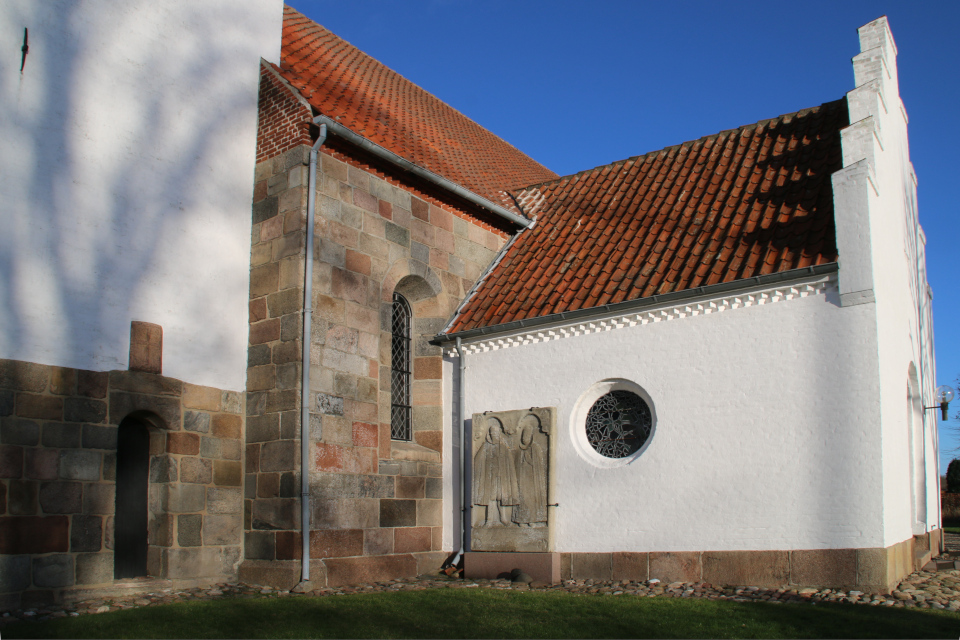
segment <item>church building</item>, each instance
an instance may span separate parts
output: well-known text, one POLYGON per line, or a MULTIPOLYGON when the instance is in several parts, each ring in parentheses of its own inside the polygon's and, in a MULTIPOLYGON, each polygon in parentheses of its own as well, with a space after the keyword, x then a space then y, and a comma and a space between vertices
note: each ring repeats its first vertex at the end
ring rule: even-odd
POLYGON ((76 2, 56 7, 16 0, 0 11, 3 40, 23 51, 2 61, 0 185, 8 210, 0 226, 0 609, 155 588, 235 581, 302 590, 428 574, 461 564, 467 577, 492 577, 518 567, 537 579, 649 580, 768 586, 827 586, 886 592, 941 550, 935 415, 931 300, 893 38, 885 17, 861 27, 852 89, 837 100, 562 177, 292 8, 271 0, 145 3, 76 2))

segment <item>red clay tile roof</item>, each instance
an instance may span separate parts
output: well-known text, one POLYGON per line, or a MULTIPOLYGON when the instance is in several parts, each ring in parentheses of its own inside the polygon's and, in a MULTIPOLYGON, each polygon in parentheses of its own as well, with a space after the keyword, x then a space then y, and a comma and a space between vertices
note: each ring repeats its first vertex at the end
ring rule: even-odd
POLYGON ((552 172, 434 96, 290 7, 284 6, 280 72, 303 96, 318 111, 379 145, 496 203, 503 203, 500 192, 559 177, 552 172))
POLYGON ((527 214, 536 214, 539 220, 532 230, 523 231, 459 313, 446 334, 581 309, 837 261, 831 174, 843 167, 839 130, 849 123, 846 99, 707 137, 514 192, 527 214))

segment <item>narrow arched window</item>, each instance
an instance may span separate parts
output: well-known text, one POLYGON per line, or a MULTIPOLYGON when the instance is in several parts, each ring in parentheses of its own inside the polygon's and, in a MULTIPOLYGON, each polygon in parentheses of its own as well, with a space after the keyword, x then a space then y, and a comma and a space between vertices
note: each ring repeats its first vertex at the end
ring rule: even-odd
POLYGON ((412 441, 411 392, 411 346, 412 312, 408 302, 401 294, 393 293, 392 314, 391 407, 391 438, 396 440, 412 441))

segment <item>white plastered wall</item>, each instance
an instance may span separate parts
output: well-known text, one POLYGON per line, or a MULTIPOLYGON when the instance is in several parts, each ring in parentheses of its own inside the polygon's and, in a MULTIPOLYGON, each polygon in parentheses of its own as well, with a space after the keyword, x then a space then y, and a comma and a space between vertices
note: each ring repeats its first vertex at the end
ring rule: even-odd
MULTIPOLYGON (((883 543, 877 360, 875 315, 870 304, 841 308, 836 288, 817 295, 567 337, 467 355, 466 414, 541 406, 558 407, 556 552, 748 550, 880 547, 883 543), (630 463, 612 467, 598 464, 575 447, 574 438, 583 425, 574 421, 578 401, 596 382, 620 378, 638 385, 651 398, 657 424, 648 446, 630 463)), ((456 365, 444 371, 456 376, 456 365)))
POLYGON ((282 18, 281 0, 182 0, 113 2, 108 0, 5 0, 0 11, 0 177, 0 357, 94 370, 126 369, 131 319, 161 324, 164 331, 163 374, 195 383, 240 391, 245 386, 251 202, 256 141, 259 58, 278 61, 282 18), (25 27, 29 34, 29 48, 21 74, 20 61, 25 27))
POLYGON ((922 390, 923 404, 930 406, 934 386, 932 357, 933 335, 930 323, 930 295, 925 273, 922 232, 917 221, 916 177, 910 160, 907 132, 908 116, 899 95, 896 61, 897 51, 886 18, 881 18, 859 29, 861 53, 853 59, 856 89, 847 94, 851 126, 842 132, 844 169, 834 175, 841 297, 844 305, 872 308, 877 320, 877 343, 880 386, 883 485, 884 547, 939 526, 939 503, 935 415, 930 412, 912 413, 908 388, 911 371, 916 371, 917 384, 922 390))

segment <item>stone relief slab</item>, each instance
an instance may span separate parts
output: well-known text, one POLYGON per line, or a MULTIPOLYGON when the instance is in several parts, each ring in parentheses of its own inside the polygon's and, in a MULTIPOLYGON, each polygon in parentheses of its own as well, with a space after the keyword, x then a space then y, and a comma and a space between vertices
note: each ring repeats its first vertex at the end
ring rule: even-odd
POLYGON ((555 507, 551 507, 553 493, 556 432, 556 407, 528 409, 474 414, 472 426, 473 441, 472 456, 472 509, 471 548, 475 551, 549 552, 553 546, 553 524, 555 507))

